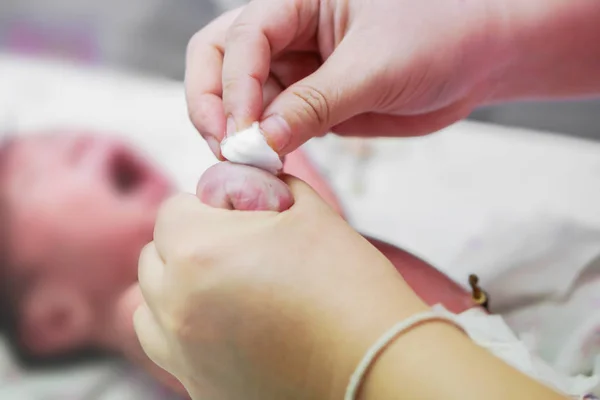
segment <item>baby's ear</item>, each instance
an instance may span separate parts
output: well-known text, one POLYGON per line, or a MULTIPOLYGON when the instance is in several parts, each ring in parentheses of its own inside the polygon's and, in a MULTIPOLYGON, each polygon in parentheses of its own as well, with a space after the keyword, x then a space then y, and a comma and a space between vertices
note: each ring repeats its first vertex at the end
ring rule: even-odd
POLYGON ((19 312, 19 333, 21 344, 36 356, 52 356, 71 351, 89 345, 92 339, 93 331, 93 318, 91 305, 83 292, 69 285, 58 283, 42 283, 29 291, 23 300, 19 312))

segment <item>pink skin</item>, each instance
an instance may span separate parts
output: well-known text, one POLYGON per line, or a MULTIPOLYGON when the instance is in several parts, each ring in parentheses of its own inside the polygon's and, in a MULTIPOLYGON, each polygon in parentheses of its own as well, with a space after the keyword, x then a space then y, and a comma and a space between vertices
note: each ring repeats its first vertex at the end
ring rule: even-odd
MULTIPOLYGON (((7 274, 19 300, 20 329, 23 345, 39 355, 53 355, 86 344, 119 351, 145 367, 168 386, 182 390, 174 379, 149 363, 137 342, 131 322, 132 315, 141 299, 136 283, 138 254, 141 248, 152 239, 155 215, 162 201, 174 191, 165 176, 134 149, 103 135, 58 132, 52 135, 32 136, 16 140, 2 154, 1 182, 2 205, 8 219, 2 221, 8 235, 6 241, 10 246, 7 274)), ((215 207, 234 207, 242 209, 286 209, 294 203, 285 184, 273 176, 251 168, 222 163, 206 171, 199 184, 198 193, 202 200, 215 207)), ((426 263, 395 247, 376 241, 372 241, 394 264, 411 286, 430 304, 441 302, 455 312, 473 307, 470 296, 426 263)), ((332 190, 299 150, 286 156, 284 172, 297 176, 311 185, 332 207, 341 213, 341 208, 332 190)))
POLYGON ((260 169, 227 162, 223 162, 209 168, 202 176, 197 186, 197 196, 204 203, 213 207, 231 210, 250 211, 283 211, 288 209, 293 205, 294 200, 288 187, 269 173, 260 169))

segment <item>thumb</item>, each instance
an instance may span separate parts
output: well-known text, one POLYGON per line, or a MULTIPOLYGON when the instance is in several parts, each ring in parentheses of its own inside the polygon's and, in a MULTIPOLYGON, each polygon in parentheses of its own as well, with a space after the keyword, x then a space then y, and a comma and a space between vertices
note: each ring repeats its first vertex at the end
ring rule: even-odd
POLYGON ((334 126, 349 119, 372 109, 375 103, 374 96, 377 92, 377 75, 374 68, 370 66, 372 58, 361 56, 357 61, 357 43, 347 42, 348 36, 317 71, 292 85, 275 98, 265 111, 260 126, 270 145, 281 155, 288 154, 313 137, 325 134, 334 126))

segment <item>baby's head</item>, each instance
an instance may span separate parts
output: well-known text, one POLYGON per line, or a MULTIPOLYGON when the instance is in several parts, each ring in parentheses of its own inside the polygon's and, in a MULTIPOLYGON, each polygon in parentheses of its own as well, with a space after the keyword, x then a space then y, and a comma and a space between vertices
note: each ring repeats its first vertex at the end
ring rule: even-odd
POLYGON ((49 358, 85 348, 111 346, 111 320, 119 295, 136 281, 138 255, 141 247, 151 240, 156 212, 161 202, 172 191, 169 181, 143 157, 119 141, 103 136, 73 133, 59 133, 20 137, 7 142, 2 149, 0 174, 3 258, 0 267, 1 294, 5 303, 0 305, 0 310, 9 310, 5 318, 10 333, 22 353, 40 358, 49 358))

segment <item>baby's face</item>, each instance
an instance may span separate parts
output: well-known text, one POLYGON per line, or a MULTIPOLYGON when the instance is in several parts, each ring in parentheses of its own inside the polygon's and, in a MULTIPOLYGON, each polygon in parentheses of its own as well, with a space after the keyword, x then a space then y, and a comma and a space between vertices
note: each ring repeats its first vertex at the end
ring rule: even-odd
MULTIPOLYGON (((25 338, 43 331, 52 343, 40 345, 41 337, 32 337, 28 342, 41 353, 54 347, 60 350, 69 345, 64 339, 53 338, 53 329, 57 336, 68 338, 67 330, 86 330, 83 325, 91 326, 87 321, 101 321, 108 317, 115 298, 136 280, 138 255, 142 246, 151 240, 156 212, 162 200, 171 193, 171 186, 168 180, 143 157, 118 141, 103 136, 59 133, 61 134, 25 137, 10 142, 5 150, 2 173, 3 205, 8 224, 8 274, 19 297, 19 315, 23 316, 25 338), (64 303, 80 304, 79 309, 64 303)), ((71 338, 74 343, 83 341, 84 331, 71 338)))

